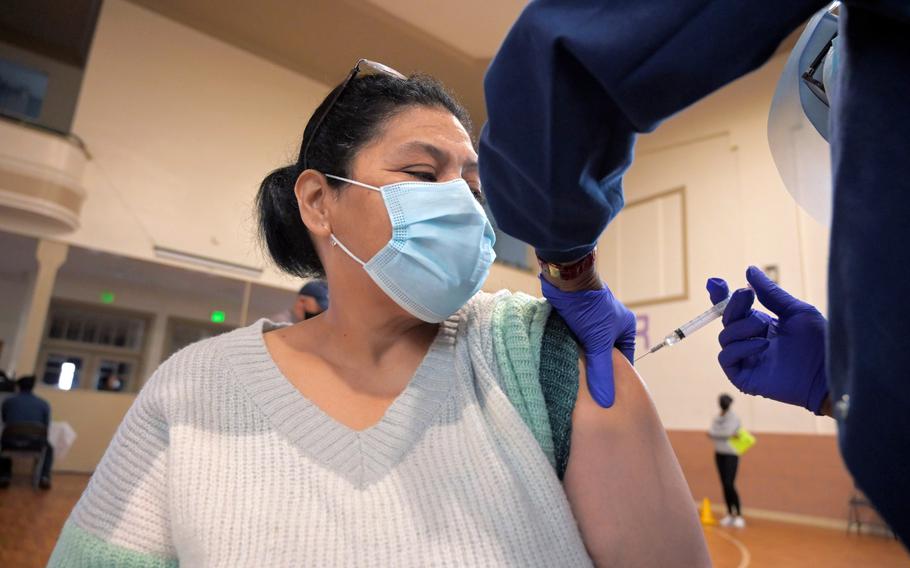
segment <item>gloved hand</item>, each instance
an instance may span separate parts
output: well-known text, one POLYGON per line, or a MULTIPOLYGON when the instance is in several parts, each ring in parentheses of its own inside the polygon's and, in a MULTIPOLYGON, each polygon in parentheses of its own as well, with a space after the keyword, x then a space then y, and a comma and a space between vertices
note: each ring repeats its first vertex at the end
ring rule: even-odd
POLYGON ((634 355, 636 320, 634 314, 618 301, 606 285, 602 289, 565 292, 541 277, 543 295, 557 311, 580 342, 585 352, 587 383, 593 398, 601 407, 610 408, 615 400, 612 351, 615 345, 631 363, 634 355))
MULTIPOLYGON (((828 393, 825 365, 825 339, 826 321, 816 308, 795 298, 778 286, 756 267, 750 266, 745 275, 752 289, 741 289, 734 292, 723 314, 723 329, 719 336, 722 349, 718 357, 721 367, 730 380, 740 391, 803 407, 817 414, 828 393), (756 296, 763 305, 779 317, 775 318, 751 308, 756 296)), ((710 278, 706 285, 712 302, 716 304, 728 296, 728 284, 720 278, 710 278)))

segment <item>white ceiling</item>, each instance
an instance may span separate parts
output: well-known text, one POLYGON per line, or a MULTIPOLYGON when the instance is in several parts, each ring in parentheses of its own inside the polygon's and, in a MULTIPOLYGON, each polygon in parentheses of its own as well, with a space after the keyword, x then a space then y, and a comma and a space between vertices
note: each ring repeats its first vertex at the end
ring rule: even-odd
POLYGON ((395 17, 414 26, 472 57, 487 59, 494 55, 511 26, 526 5, 527 0, 366 0, 395 17))

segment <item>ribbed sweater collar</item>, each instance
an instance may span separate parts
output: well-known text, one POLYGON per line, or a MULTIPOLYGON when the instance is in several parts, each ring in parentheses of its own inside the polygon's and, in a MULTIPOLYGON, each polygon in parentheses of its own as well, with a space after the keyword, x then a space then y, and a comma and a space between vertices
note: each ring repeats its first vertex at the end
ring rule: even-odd
POLYGON ((265 345, 263 334, 277 326, 265 319, 223 336, 225 352, 230 368, 253 401, 268 418, 275 429, 306 455, 345 478, 355 486, 363 488, 387 475, 416 444, 436 415, 440 406, 448 397, 454 383, 454 346, 460 317, 456 314, 441 324, 437 336, 403 392, 394 400, 380 421, 366 430, 356 431, 336 421, 298 391, 276 366, 265 345))

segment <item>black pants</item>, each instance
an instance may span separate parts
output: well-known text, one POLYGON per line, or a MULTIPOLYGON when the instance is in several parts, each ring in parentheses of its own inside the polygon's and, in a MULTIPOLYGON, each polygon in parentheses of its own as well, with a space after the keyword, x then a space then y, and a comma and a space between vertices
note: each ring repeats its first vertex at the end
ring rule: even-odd
MULTIPOLYGON (((46 453, 41 473, 41 478, 49 480, 53 464, 53 447, 48 443, 46 442, 46 453)), ((12 459, 5 457, 0 457, 0 480, 8 480, 11 478, 12 464, 12 459)))
POLYGON ((715 453, 717 467, 723 488, 724 495, 729 515, 741 515, 740 504, 739 497, 734 484, 739 460, 739 456, 725 454, 715 453))

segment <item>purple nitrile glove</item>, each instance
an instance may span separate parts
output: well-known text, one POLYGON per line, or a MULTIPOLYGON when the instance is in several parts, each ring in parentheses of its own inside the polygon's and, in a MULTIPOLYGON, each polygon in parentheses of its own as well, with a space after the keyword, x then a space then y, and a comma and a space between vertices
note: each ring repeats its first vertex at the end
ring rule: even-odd
MULTIPOLYGON (((818 414, 828 392, 825 365, 825 343, 826 321, 815 307, 795 298, 778 286, 756 267, 750 266, 745 275, 752 289, 739 289, 733 293, 723 315, 724 328, 718 337, 722 349, 718 357, 721 367, 730 380, 740 391, 803 407, 818 414), (777 318, 751 308, 756 296, 763 305, 775 314, 777 318)), ((716 304, 728 296, 728 284, 720 278, 710 278, 706 285, 712 302, 716 304)))
POLYGON ((634 314, 618 301, 606 285, 600 290, 562 291, 541 276, 543 295, 564 320, 584 348, 588 387, 594 400, 605 409, 611 407, 615 400, 615 392, 612 357, 612 350, 615 345, 631 363, 634 357, 636 321, 634 314))

